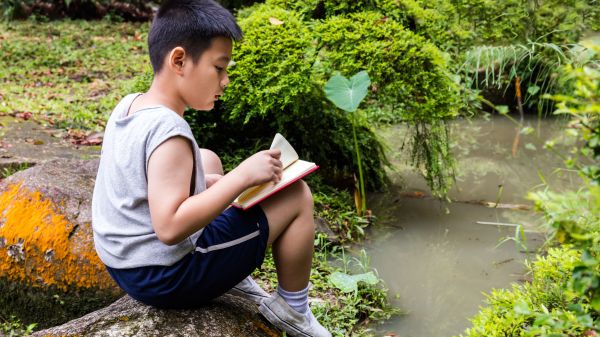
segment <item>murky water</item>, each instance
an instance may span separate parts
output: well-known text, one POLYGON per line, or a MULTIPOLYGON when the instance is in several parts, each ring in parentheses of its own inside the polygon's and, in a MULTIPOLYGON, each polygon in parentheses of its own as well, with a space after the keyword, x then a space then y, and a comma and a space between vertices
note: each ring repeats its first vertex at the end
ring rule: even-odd
MULTIPOLYGON (((484 293, 494 288, 509 288, 511 282, 524 280, 523 262, 529 251, 533 251, 543 243, 543 234, 536 229, 541 216, 531 211, 518 210, 532 205, 525 197, 528 191, 539 188, 543 178, 554 189, 572 186, 578 182, 574 173, 562 171, 562 159, 543 148, 544 141, 557 138, 557 148, 561 151, 573 143, 571 138, 562 135, 566 124, 564 120, 531 118, 525 122, 537 130, 531 135, 520 135, 517 145, 513 147, 516 131, 515 125, 505 117, 498 116, 474 121, 456 121, 452 126, 453 137, 456 141, 453 150, 458 160, 458 183, 449 196, 457 202, 443 204, 426 196, 428 191, 424 180, 410 170, 401 156, 391 156, 398 173, 393 174, 394 185, 388 193, 371 195, 368 205, 378 217, 378 226, 370 232, 366 248, 372 259, 371 264, 385 281, 391 295, 398 294, 399 298, 392 302, 407 313, 377 328, 378 336, 390 331, 401 337, 444 336, 460 335, 470 325, 468 319, 475 314, 484 303, 484 293), (517 244, 513 239, 499 245, 502 240, 515 235, 515 224, 522 225, 526 232, 526 240, 517 244), (503 208, 485 207, 486 202, 499 202, 503 208)), ((398 150, 404 133, 403 127, 396 126, 381 131, 381 135, 389 142, 392 154, 398 150)))

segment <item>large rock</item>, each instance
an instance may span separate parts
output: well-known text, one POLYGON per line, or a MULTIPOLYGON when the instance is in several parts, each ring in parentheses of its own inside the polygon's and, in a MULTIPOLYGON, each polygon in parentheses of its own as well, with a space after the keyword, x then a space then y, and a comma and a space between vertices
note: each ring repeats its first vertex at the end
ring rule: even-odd
POLYGON ((110 303, 122 294, 110 277, 95 252, 91 227, 91 199, 99 160, 92 161, 59 159, 43 163, 15 174, 0 182, 0 315, 6 317, 15 315, 26 323, 36 322, 43 327, 62 323, 110 303))
POLYGON ((117 337, 142 336, 183 336, 187 337, 202 336, 210 337, 215 336, 244 336, 248 337, 263 336, 280 336, 281 334, 263 323, 254 304, 228 295, 224 295, 199 309, 193 310, 159 310, 140 303, 126 296, 105 308, 69 322, 63 325, 34 333, 33 337, 60 336, 85 336, 96 337, 113 336, 117 337))

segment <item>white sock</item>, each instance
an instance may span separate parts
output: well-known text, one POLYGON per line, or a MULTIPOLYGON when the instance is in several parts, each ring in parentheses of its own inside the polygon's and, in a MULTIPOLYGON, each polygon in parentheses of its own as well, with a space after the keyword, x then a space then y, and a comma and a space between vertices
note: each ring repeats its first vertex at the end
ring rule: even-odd
POLYGON ((290 292, 285 290, 279 286, 278 286, 277 290, 278 294, 282 297, 289 306, 298 312, 306 315, 310 312, 308 304, 308 294, 309 286, 302 290, 295 292, 290 292))

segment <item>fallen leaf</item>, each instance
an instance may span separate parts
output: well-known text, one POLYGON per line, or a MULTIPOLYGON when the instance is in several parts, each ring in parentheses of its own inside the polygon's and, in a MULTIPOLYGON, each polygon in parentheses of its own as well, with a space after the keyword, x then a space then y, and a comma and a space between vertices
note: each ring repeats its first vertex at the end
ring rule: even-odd
POLYGON ((101 145, 103 141, 103 132, 95 133, 89 135, 85 135, 82 131, 76 130, 68 130, 68 137, 71 138, 71 143, 75 145, 84 145, 86 146, 101 145))
POLYGON ((389 19, 389 17, 385 16, 384 17, 376 21, 376 24, 381 24, 387 22, 389 19))
POLYGON ((424 198, 427 196, 424 192, 420 191, 407 191, 400 194, 405 197, 416 198, 424 198))
POLYGON ((15 117, 18 118, 26 120, 30 119, 32 117, 32 113, 30 112, 20 112, 15 114, 15 117))
POLYGON ((35 139, 33 142, 34 145, 43 145, 44 143, 44 141, 39 139, 35 139))
POLYGON ((271 18, 270 16, 269 21, 272 25, 280 25, 284 24, 284 22, 276 18, 272 17, 271 18))

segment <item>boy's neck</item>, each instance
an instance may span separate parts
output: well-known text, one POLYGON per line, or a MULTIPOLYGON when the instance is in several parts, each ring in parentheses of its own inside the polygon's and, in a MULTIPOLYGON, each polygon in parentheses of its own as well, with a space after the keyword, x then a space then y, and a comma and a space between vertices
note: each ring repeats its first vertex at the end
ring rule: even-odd
POLYGON ((167 85, 166 81, 162 80, 159 76, 155 76, 149 90, 140 97, 134 101, 130 110, 130 113, 141 109, 142 108, 159 105, 162 105, 174 111, 182 117, 187 106, 181 98, 174 89, 174 85, 167 85))

